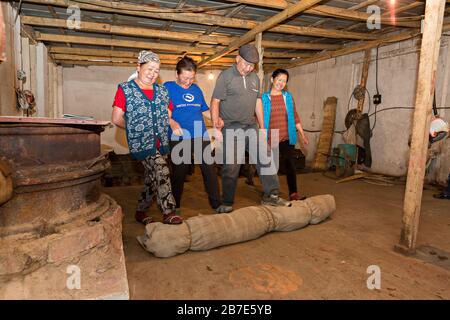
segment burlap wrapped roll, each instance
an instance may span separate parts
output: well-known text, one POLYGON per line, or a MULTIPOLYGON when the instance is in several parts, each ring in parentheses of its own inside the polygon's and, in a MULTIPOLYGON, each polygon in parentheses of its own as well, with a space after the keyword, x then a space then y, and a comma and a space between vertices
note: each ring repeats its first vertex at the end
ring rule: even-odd
POLYGON ((284 232, 296 230, 304 227, 308 225, 311 219, 311 213, 309 208, 304 201, 292 201, 292 207, 270 207, 270 211, 275 221, 275 226, 274 231, 282 231, 284 232))
POLYGON ((241 242, 258 238, 273 229, 274 225, 273 219, 270 213, 262 207, 257 207, 253 206, 239 209, 229 214, 198 216, 188 219, 186 223, 191 231, 191 244, 190 249, 196 251, 206 250, 225 245, 241 242))
POLYGON ((255 239, 271 231, 290 231, 302 228, 310 224, 316 224, 328 218, 336 209, 334 197, 330 195, 322 195, 309 198, 304 201, 294 201, 292 207, 253 206, 239 209, 229 214, 201 215, 186 220, 180 225, 167 225, 160 223, 154 223, 147 225, 145 235, 137 237, 140 244, 148 251, 158 257, 170 257, 184 252, 190 249, 195 251, 206 250, 221 246, 255 239))
POLYGON ((178 225, 167 225, 157 222, 159 223, 153 223, 146 225, 146 231, 145 235, 136 237, 140 244, 148 251, 158 257, 169 257, 186 252, 190 248, 191 236, 188 225, 185 223, 178 225))
POLYGON ((308 198, 304 200, 305 204, 309 207, 312 216, 311 219, 310 224, 317 224, 321 222, 327 218, 336 210, 336 206, 334 196, 330 195, 322 195, 319 196, 308 198))

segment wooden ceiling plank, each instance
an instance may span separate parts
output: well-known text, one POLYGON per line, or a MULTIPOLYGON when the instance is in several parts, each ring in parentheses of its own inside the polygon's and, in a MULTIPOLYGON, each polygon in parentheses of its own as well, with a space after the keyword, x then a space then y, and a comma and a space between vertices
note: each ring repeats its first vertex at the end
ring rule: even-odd
MULTIPOLYGON (((134 36, 138 35, 142 37, 159 37, 171 40, 179 40, 189 42, 193 41, 193 39, 198 39, 205 43, 214 44, 229 44, 239 38, 226 37, 224 36, 211 36, 197 35, 188 33, 164 31, 154 29, 113 25, 105 23, 87 22, 80 22, 81 31, 97 32, 101 33, 114 34, 126 36, 134 36)), ((264 47, 269 48, 303 49, 306 50, 320 50, 337 49, 340 45, 330 44, 315 44, 307 42, 295 42, 263 40, 264 47)), ((67 27, 65 20, 61 19, 42 18, 40 17, 24 16, 22 19, 22 23, 26 25, 53 27, 67 27)))
POLYGON ((280 23, 322 1, 323 0, 301 0, 296 4, 289 6, 281 12, 272 17, 256 26, 238 39, 234 41, 224 49, 221 50, 210 57, 199 63, 199 67, 205 66, 208 62, 213 61, 240 47, 242 45, 254 40, 256 35, 271 28, 280 23))
POLYGON ((184 52, 201 53, 212 54, 216 51, 213 48, 193 47, 168 44, 164 44, 151 42, 126 40, 100 38, 79 36, 68 36, 49 34, 41 33, 37 33, 36 40, 40 41, 55 42, 67 42, 79 44, 107 46, 113 45, 118 47, 137 48, 151 50, 158 50, 178 52, 184 52))
MULTIPOLYGON (((308 14, 324 16, 351 20, 366 21, 370 18, 371 14, 355 10, 344 9, 331 6, 323 5, 316 5, 307 10, 304 11, 304 13, 308 14)), ((288 2, 284 0, 269 1, 265 0, 230 0, 228 1, 244 4, 250 4, 269 8, 280 9, 284 9, 288 7, 288 2)), ((410 22, 398 22, 394 25, 405 27, 411 27, 416 28, 420 27, 420 23, 410 22)), ((384 20, 382 24, 393 24, 393 22, 389 20, 384 20)))
MULTIPOLYGON (((212 26, 217 25, 223 27, 246 29, 252 29, 261 23, 256 21, 225 17, 213 14, 187 13, 173 13, 149 12, 148 6, 123 3, 121 2, 111 2, 103 0, 98 0, 94 2, 102 5, 96 5, 78 2, 74 2, 82 9, 103 12, 116 13, 126 15, 147 17, 157 19, 170 20, 198 24, 210 25, 212 26)), ((302 35, 306 36, 349 39, 362 40, 376 39, 371 34, 331 30, 327 29, 286 25, 279 25, 267 30, 273 32, 302 35)), ((66 7, 73 2, 62 0, 23 0, 24 2, 42 4, 49 4, 57 6, 66 7)))
MULTIPOLYGON (((50 12, 54 18, 58 19, 59 17, 54 8, 55 7, 53 7, 49 5, 47 5, 47 7, 50 12)), ((59 28, 59 30, 61 34, 66 35, 66 31, 62 28, 59 28)), ((70 47, 71 45, 70 43, 66 43, 66 46, 70 47)))

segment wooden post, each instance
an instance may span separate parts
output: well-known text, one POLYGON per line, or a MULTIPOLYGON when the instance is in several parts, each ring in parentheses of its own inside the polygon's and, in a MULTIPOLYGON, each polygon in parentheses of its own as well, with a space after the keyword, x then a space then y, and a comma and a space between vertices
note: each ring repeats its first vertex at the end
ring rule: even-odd
MULTIPOLYGON (((361 77, 360 86, 364 88, 366 88, 370 63, 371 53, 371 49, 367 49, 365 52, 363 67, 361 77)), ((357 108, 358 112, 362 113, 364 107, 365 97, 365 93, 363 97, 361 100, 358 100, 358 104, 357 108)))
POLYGON ((29 39, 25 37, 21 37, 21 52, 22 58, 21 56, 22 64, 22 69, 25 73, 26 76, 25 81, 21 82, 23 83, 22 88, 24 90, 31 90, 31 69, 30 56, 30 52, 29 39))
POLYGON ((264 78, 263 61, 264 49, 262 46, 262 33, 258 33, 256 36, 255 41, 255 45, 258 51, 259 55, 258 71, 258 75, 260 80, 260 90, 263 91, 264 91, 263 85, 264 83, 264 78))
POLYGON ((403 225, 399 244, 395 246, 395 250, 399 251, 406 254, 412 254, 415 252, 421 205, 428 143, 429 130, 431 115, 433 96, 435 86, 436 70, 439 53, 445 2, 441 0, 427 0, 425 12, 424 30, 422 40, 420 59, 417 81, 414 116, 413 120, 412 135, 408 172, 404 202, 403 215, 403 225))
POLYGON ((63 86, 63 67, 61 66, 56 66, 57 79, 56 90, 57 101, 57 105, 56 110, 57 108, 58 112, 59 117, 62 117, 64 113, 64 105, 63 86))
POLYGON ((54 75, 53 63, 50 62, 49 58, 47 63, 48 73, 48 79, 47 94, 47 98, 45 102, 46 114, 48 114, 48 117, 52 118, 56 118, 58 117, 55 111, 54 104, 53 84, 54 80, 55 74, 54 75))
POLYGON ((5 54, 6 46, 6 42, 5 25, 3 16, 2 9, 3 4, 0 4, 0 63, 5 60, 6 60, 6 52, 5 54))

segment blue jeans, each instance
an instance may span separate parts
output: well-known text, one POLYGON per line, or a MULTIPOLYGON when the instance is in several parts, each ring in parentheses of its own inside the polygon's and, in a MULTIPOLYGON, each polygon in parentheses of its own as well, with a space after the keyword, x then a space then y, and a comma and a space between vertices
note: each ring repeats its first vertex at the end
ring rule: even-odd
POLYGON ((273 162, 270 157, 270 149, 267 144, 266 137, 258 134, 258 128, 256 124, 246 125, 235 122, 225 126, 222 130, 223 140, 223 144, 220 149, 223 154, 222 181, 222 203, 229 206, 233 205, 237 182, 241 165, 245 160, 245 151, 248 151, 250 163, 255 164, 263 189, 264 195, 278 195, 279 191, 279 182, 276 169, 273 162), (245 135, 241 134, 237 134, 241 128, 241 133, 246 133, 245 135))

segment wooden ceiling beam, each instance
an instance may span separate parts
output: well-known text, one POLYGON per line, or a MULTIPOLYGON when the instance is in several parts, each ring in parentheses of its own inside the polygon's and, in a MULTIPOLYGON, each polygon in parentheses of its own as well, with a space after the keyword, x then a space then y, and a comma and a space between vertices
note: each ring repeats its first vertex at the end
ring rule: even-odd
MULTIPOLYGON (((137 65, 134 63, 123 63, 119 62, 97 61, 89 61, 69 60, 56 60, 55 63, 60 64, 68 65, 89 66, 108 66, 129 67, 134 67, 137 65)), ((224 69, 230 66, 228 65, 224 65, 218 64, 213 66, 214 69, 224 69)), ((173 66, 175 64, 170 63, 166 63, 161 67, 164 68, 166 64, 167 65, 173 66)))
POLYGON ((284 66, 286 68, 292 68, 298 66, 304 65, 321 61, 357 52, 376 47, 379 45, 385 45, 391 43, 403 41, 414 37, 420 34, 420 29, 419 31, 413 30, 415 31, 408 31, 393 35, 388 35, 378 38, 380 39, 353 45, 351 45, 342 49, 317 54, 310 58, 307 58, 297 62, 293 62, 284 66))
MULTIPOLYGON (((59 18, 57 13, 55 9, 53 9, 55 8, 49 5, 47 5, 47 7, 54 18, 58 19, 59 18)), ((66 30, 65 32, 64 28, 59 28, 61 34, 66 35, 66 30)), ((66 43, 66 44, 69 48, 71 45, 70 43, 66 43)))
MULTIPOLYGON (((155 29, 139 27, 135 27, 118 25, 114 25, 107 23, 87 22, 81 21, 79 31, 96 32, 120 35, 129 36, 135 36, 155 38, 160 38, 172 40, 178 40, 192 42, 196 41, 204 43, 221 44, 229 44, 233 38, 226 36, 218 36, 204 35, 193 33, 187 33, 166 31, 155 29)), ((29 25, 47 27, 68 28, 66 19, 56 19, 31 16, 21 16, 21 23, 29 25)))
MULTIPOLYGON (((157 11, 154 7, 113 1, 97 0, 92 4, 62 0, 23 0, 23 2, 67 7, 70 5, 77 5, 81 9, 101 12, 114 13, 125 15, 145 17, 164 20, 168 20, 213 26, 216 25, 229 28, 252 29, 261 23, 260 21, 247 20, 227 17, 215 14, 189 13, 174 13, 157 11)), ((320 28, 285 25, 277 25, 266 31, 281 33, 293 34, 307 36, 345 39, 366 40, 376 39, 373 35, 346 31, 339 31, 320 28)))
MULTIPOLYGON (((105 23, 81 22, 80 25, 81 31, 96 32, 110 34, 114 34, 126 36, 136 36, 153 38, 158 37, 170 40, 176 40, 189 42, 196 41, 204 42, 210 44, 229 44, 239 38, 223 36, 210 36, 198 35, 190 33, 163 31, 155 29, 122 26, 105 23)), ((335 50, 341 46, 333 44, 316 44, 301 42, 295 42, 263 40, 263 46, 267 48, 280 48, 293 49, 316 50, 335 50)), ((61 19, 44 18, 28 16, 21 17, 22 23, 26 25, 51 27, 62 28, 67 28, 67 24, 65 20, 61 19)))
MULTIPOLYGON (((96 56, 124 58, 137 58, 139 51, 126 51, 102 49, 63 47, 53 46, 48 48, 48 52, 51 54, 59 53, 62 54, 66 54, 85 55, 96 56)), ((264 53, 264 57, 267 58, 281 59, 283 58, 287 59, 294 58, 307 58, 312 56, 313 54, 309 52, 300 52, 286 53, 269 51, 265 50, 264 53)), ((183 56, 182 54, 158 54, 161 59, 167 59, 167 60, 179 58, 183 56)), ((197 61, 201 59, 201 56, 188 55, 197 61)), ((227 56, 233 59, 236 54, 231 54, 227 56)))
MULTIPOLYGON (((63 47, 52 47, 48 49, 48 53, 52 56, 54 60, 90 60, 107 60, 113 62, 136 63, 138 52, 117 51, 93 49, 86 49, 63 47)), ((183 55, 169 54, 158 54, 161 61, 168 62, 178 61, 183 55)), ((278 57, 275 59, 268 58, 264 58, 264 63, 289 63, 289 60, 278 57)), ((232 64, 235 62, 235 57, 224 57, 215 61, 215 63, 232 64)), ((198 62, 201 60, 201 56, 190 56, 194 61, 198 62)))
MULTIPOLYGON (((357 10, 373 4, 378 2, 380 0, 366 0, 359 4, 353 6, 348 9, 350 10, 357 10)), ((322 19, 310 25, 312 27, 318 27, 318 26, 323 24, 326 22, 331 20, 333 18, 327 17, 329 18, 322 19)))
POLYGON ((36 32, 36 41, 59 42, 66 42, 79 44, 122 47, 143 49, 152 50, 157 50, 173 52, 185 52, 203 54, 213 54, 216 50, 212 48, 195 47, 167 44, 156 43, 149 41, 140 41, 126 40, 102 38, 81 36, 67 36, 51 34, 41 33, 36 32))
POLYGON ((199 67, 205 66, 208 62, 216 60, 224 55, 237 49, 241 46, 255 39, 255 36, 259 33, 261 33, 267 30, 314 5, 322 1, 323 0, 302 0, 297 3, 293 5, 289 6, 281 12, 261 23, 245 34, 238 39, 234 41, 227 47, 219 51, 210 57, 199 63, 199 67))
POLYGON ((314 55, 314 53, 308 52, 292 52, 288 53, 280 52, 276 52, 264 50, 264 57, 269 58, 306 58, 310 57, 314 55))
MULTIPOLYGON (((317 5, 313 7, 304 11, 304 13, 314 15, 325 16, 342 19, 351 20, 362 21, 366 21, 370 18, 371 14, 365 12, 354 10, 344 9, 331 6, 323 5, 317 5)), ((265 0, 230 0, 228 1, 244 4, 253 5, 270 8, 279 9, 286 9, 290 3, 284 0, 273 0, 269 1, 265 0)), ((396 24, 389 19, 382 19, 381 22, 383 24, 399 26, 403 27, 407 27, 420 28, 420 22, 397 21, 396 24)))
POLYGON ((290 41, 271 41, 263 40, 261 45, 265 48, 278 48, 306 50, 335 50, 342 47, 342 45, 338 44, 321 44, 313 43, 307 42, 309 43, 290 41))
MULTIPOLYGON (((67 54, 61 53, 53 53, 52 56, 54 60, 61 60, 94 61, 104 61, 111 62, 128 63, 136 65, 136 57, 115 57, 99 55, 98 56, 94 55, 67 54)), ((160 60, 162 64, 176 64, 181 56, 173 55, 167 55, 161 54, 163 55, 159 55, 160 60)), ((216 64, 233 64, 236 59, 230 58, 223 58, 216 61, 216 64)), ((197 58, 193 60, 198 60, 197 58)))
MULTIPOLYGON (((425 2, 416 1, 407 5, 396 8, 395 13, 397 14, 414 8, 425 5, 425 2)), ((364 24, 362 23, 357 23, 343 30, 350 31, 359 27, 364 26, 364 24)), ((387 19, 391 19, 391 12, 387 11, 381 14, 381 18, 385 20, 387 19)))

